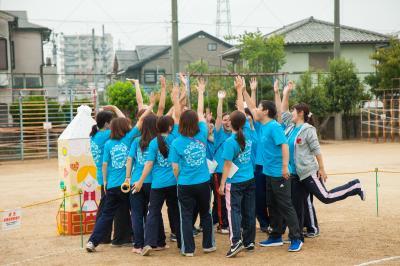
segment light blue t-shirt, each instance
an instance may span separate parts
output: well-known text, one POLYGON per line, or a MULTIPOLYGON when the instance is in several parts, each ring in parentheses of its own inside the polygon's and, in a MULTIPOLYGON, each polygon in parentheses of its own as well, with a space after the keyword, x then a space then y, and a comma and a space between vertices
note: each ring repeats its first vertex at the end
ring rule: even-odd
POLYGON ((211 141, 207 139, 206 155, 207 159, 208 159, 212 161, 214 157, 214 151, 215 153, 214 149, 215 148, 214 146, 214 142, 211 142, 211 141))
MULTIPOLYGON (((152 161, 153 163, 152 174, 151 172, 153 178, 151 188, 163 188, 173 186, 175 186, 177 183, 175 176, 174 177, 172 166, 168 159, 168 155, 165 159, 159 150, 158 141, 155 137, 150 143, 148 152, 147 161, 152 161)), ((169 151, 171 145, 173 141, 178 135, 178 127, 179 126, 175 125, 173 131, 167 136, 163 136, 164 140, 166 143, 169 151)))
POLYGON ((126 163, 128 156, 129 152, 129 148, 134 138, 138 136, 140 133, 137 127, 135 127, 124 136, 124 137, 119 140, 111 139, 107 141, 104 148, 103 163, 108 163, 107 168, 107 189, 115 187, 119 187, 124 181, 126 177, 126 163))
POLYGON ((214 151, 214 159, 218 164, 215 170, 216 173, 222 173, 223 169, 224 160, 222 157, 224 145, 224 142, 230 137, 232 133, 230 132, 226 132, 223 127, 222 124, 218 132, 214 127, 214 146, 215 150, 214 151))
POLYGON ((169 155, 169 159, 171 163, 177 163, 179 166, 178 185, 191 185, 204 183, 209 181, 210 177, 206 159, 206 145, 208 134, 208 128, 206 122, 199 122, 199 127, 200 131, 193 138, 180 135, 172 143, 169 155))
POLYGON ((297 174, 295 162, 294 154, 297 136, 302 127, 302 125, 292 128, 294 129, 289 133, 288 140, 289 150, 290 154, 289 161, 289 170, 291 174, 295 175, 297 174))
POLYGON ((226 183, 237 183, 244 182, 253 178, 254 178, 254 170, 253 165, 251 160, 252 146, 251 131, 249 127, 247 121, 247 128, 246 125, 243 129, 246 143, 244 151, 241 151, 239 143, 237 141, 237 134, 233 133, 232 136, 227 139, 224 144, 223 157, 224 161, 232 161, 238 168, 237 172, 230 178, 228 177, 226 183))
POLYGON ((280 178, 282 177, 282 151, 281 144, 287 144, 287 140, 282 127, 276 120, 272 120, 265 124, 263 128, 262 133, 259 137, 260 145, 262 145, 263 157, 262 157, 264 161, 263 166, 263 174, 273 177, 280 178))
MULTIPOLYGON (((140 143, 141 137, 137 137, 133 142, 130 149, 129 153, 129 157, 132 158, 132 162, 131 181, 131 185, 135 182, 139 180, 142 174, 147 158, 149 151, 149 147, 147 147, 143 152, 140 147, 140 143)), ((144 183, 151 183, 152 181, 152 173, 150 172, 144 181, 144 183)))
POLYGON ((255 130, 257 134, 258 146, 257 144, 256 151, 255 164, 257 165, 261 165, 261 167, 264 163, 265 158, 262 157, 265 156, 265 153, 263 152, 264 146, 261 136, 265 134, 266 127, 267 123, 265 124, 263 124, 259 122, 255 122, 254 124, 255 130))
POLYGON ((99 185, 103 185, 102 165, 103 161, 104 148, 105 144, 109 139, 111 134, 111 130, 107 129, 106 130, 102 130, 97 132, 95 135, 90 138, 90 147, 92 156, 97 169, 96 173, 96 177, 99 185))

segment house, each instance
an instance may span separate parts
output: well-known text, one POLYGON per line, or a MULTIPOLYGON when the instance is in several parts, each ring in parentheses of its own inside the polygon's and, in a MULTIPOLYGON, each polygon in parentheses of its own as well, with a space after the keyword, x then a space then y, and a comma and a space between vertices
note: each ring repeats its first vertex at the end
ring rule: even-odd
MULTIPOLYGON (((292 78, 306 71, 311 70, 328 71, 328 60, 333 58, 334 24, 332 23, 320 20, 311 17, 306 19, 290 24, 265 35, 265 38, 275 35, 283 35, 285 43, 286 62, 280 71, 291 73, 292 78)), ((341 25, 341 33, 340 37, 341 47, 341 56, 354 62, 359 73, 363 76, 375 71, 373 66, 375 62, 370 59, 370 55, 379 47, 387 45, 390 37, 386 35, 362 29, 341 25)), ((240 49, 234 47, 223 52, 222 58, 233 63, 234 65, 241 64, 240 56, 240 49)))
MULTIPOLYGON (((145 45, 141 46, 137 46, 135 51, 116 51, 114 66, 114 73, 118 73, 119 79, 131 78, 135 78, 140 80, 142 84, 149 86, 156 85, 159 75, 166 75, 171 77, 172 69, 171 46, 161 45, 145 45)), ((231 45, 220 39, 203 31, 199 31, 184 38, 179 41, 179 66, 181 71, 185 70, 188 64, 201 60, 208 63, 209 68, 213 69, 226 69, 228 62, 222 61, 220 55, 223 51, 232 47, 231 45)))
POLYGON ((13 99, 13 90, 10 88, 39 88, 43 86, 43 69, 45 65, 43 55, 43 44, 49 40, 51 30, 45 27, 29 22, 26 11, 6 11, 0 10, 0 113, 5 113, 13 99))

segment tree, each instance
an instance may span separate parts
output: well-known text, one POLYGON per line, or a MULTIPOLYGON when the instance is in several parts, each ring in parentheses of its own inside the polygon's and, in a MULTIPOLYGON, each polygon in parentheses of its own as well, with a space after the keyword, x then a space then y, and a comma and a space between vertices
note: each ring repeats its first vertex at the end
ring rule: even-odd
POLYGON ((268 38, 264 37, 261 32, 258 31, 253 33, 251 32, 247 32, 244 34, 239 36, 240 57, 248 62, 248 70, 254 72, 278 72, 285 63, 284 38, 280 35, 274 35, 268 38))
MULTIPOLYGON (((134 119, 137 108, 136 98, 135 93, 135 89, 132 84, 128 81, 124 82, 118 81, 112 84, 107 87, 107 94, 110 104, 115 105, 123 112, 132 119, 134 119)), ((144 101, 148 98, 146 93, 142 89, 142 93, 144 101)))
POLYGON ((296 84, 295 97, 296 102, 301 102, 309 104, 310 109, 314 116, 321 119, 325 117, 329 112, 328 104, 329 105, 327 96, 327 92, 325 88, 322 84, 323 78, 319 73, 318 76, 318 80, 317 84, 313 84, 312 73, 309 71, 302 74, 299 78, 299 82, 296 84))
MULTIPOLYGON (((352 62, 342 58, 329 60, 329 72, 323 83, 326 89, 329 109, 332 113, 339 113, 343 112, 346 124, 350 115, 358 105, 359 106, 362 100, 367 98, 367 95, 364 93, 362 84, 359 79, 356 73, 356 68, 352 62)), ((349 128, 346 126, 346 134, 349 135, 349 128)))
POLYGON ((392 39, 388 47, 380 48, 376 50, 376 52, 371 55, 370 58, 377 61, 377 65, 374 65, 376 69, 376 73, 368 75, 365 79, 366 83, 371 86, 371 90, 376 96, 380 96, 383 92, 377 90, 378 88, 385 89, 391 89, 394 85, 392 79, 400 77, 400 40, 392 39))

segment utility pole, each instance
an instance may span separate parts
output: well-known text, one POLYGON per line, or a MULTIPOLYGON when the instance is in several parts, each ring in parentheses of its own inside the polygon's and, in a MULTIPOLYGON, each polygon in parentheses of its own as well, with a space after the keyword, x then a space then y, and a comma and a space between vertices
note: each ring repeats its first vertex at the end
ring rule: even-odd
POLYGON ((95 30, 96 29, 92 28, 92 44, 93 60, 93 75, 94 73, 93 79, 95 87, 97 87, 96 80, 96 74, 97 70, 96 61, 96 54, 95 37, 95 30))
POLYGON ((179 71, 179 56, 178 35, 178 15, 177 4, 177 0, 171 0, 172 8, 172 46, 171 44, 172 50, 173 63, 172 72, 172 78, 173 82, 175 80, 175 76, 179 71))
POLYGON ((334 0, 334 57, 335 59, 340 57, 340 0, 334 0))

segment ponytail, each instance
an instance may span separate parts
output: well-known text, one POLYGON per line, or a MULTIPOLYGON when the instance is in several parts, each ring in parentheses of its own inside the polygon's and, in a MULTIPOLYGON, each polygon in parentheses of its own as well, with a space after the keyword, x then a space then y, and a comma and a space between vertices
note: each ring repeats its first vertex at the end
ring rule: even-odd
POLYGON ((163 137, 159 134, 157 134, 157 140, 158 146, 160 153, 164 156, 162 157, 167 158, 169 153, 169 149, 163 137))
POLYGON ((237 132, 237 141, 240 147, 242 153, 245 149, 246 145, 246 141, 245 137, 243 133, 243 129, 241 128, 239 128, 237 132))
POLYGON ((92 128, 90 135, 90 137, 91 137, 95 136, 98 131, 98 129, 97 125, 93 125, 92 128))

